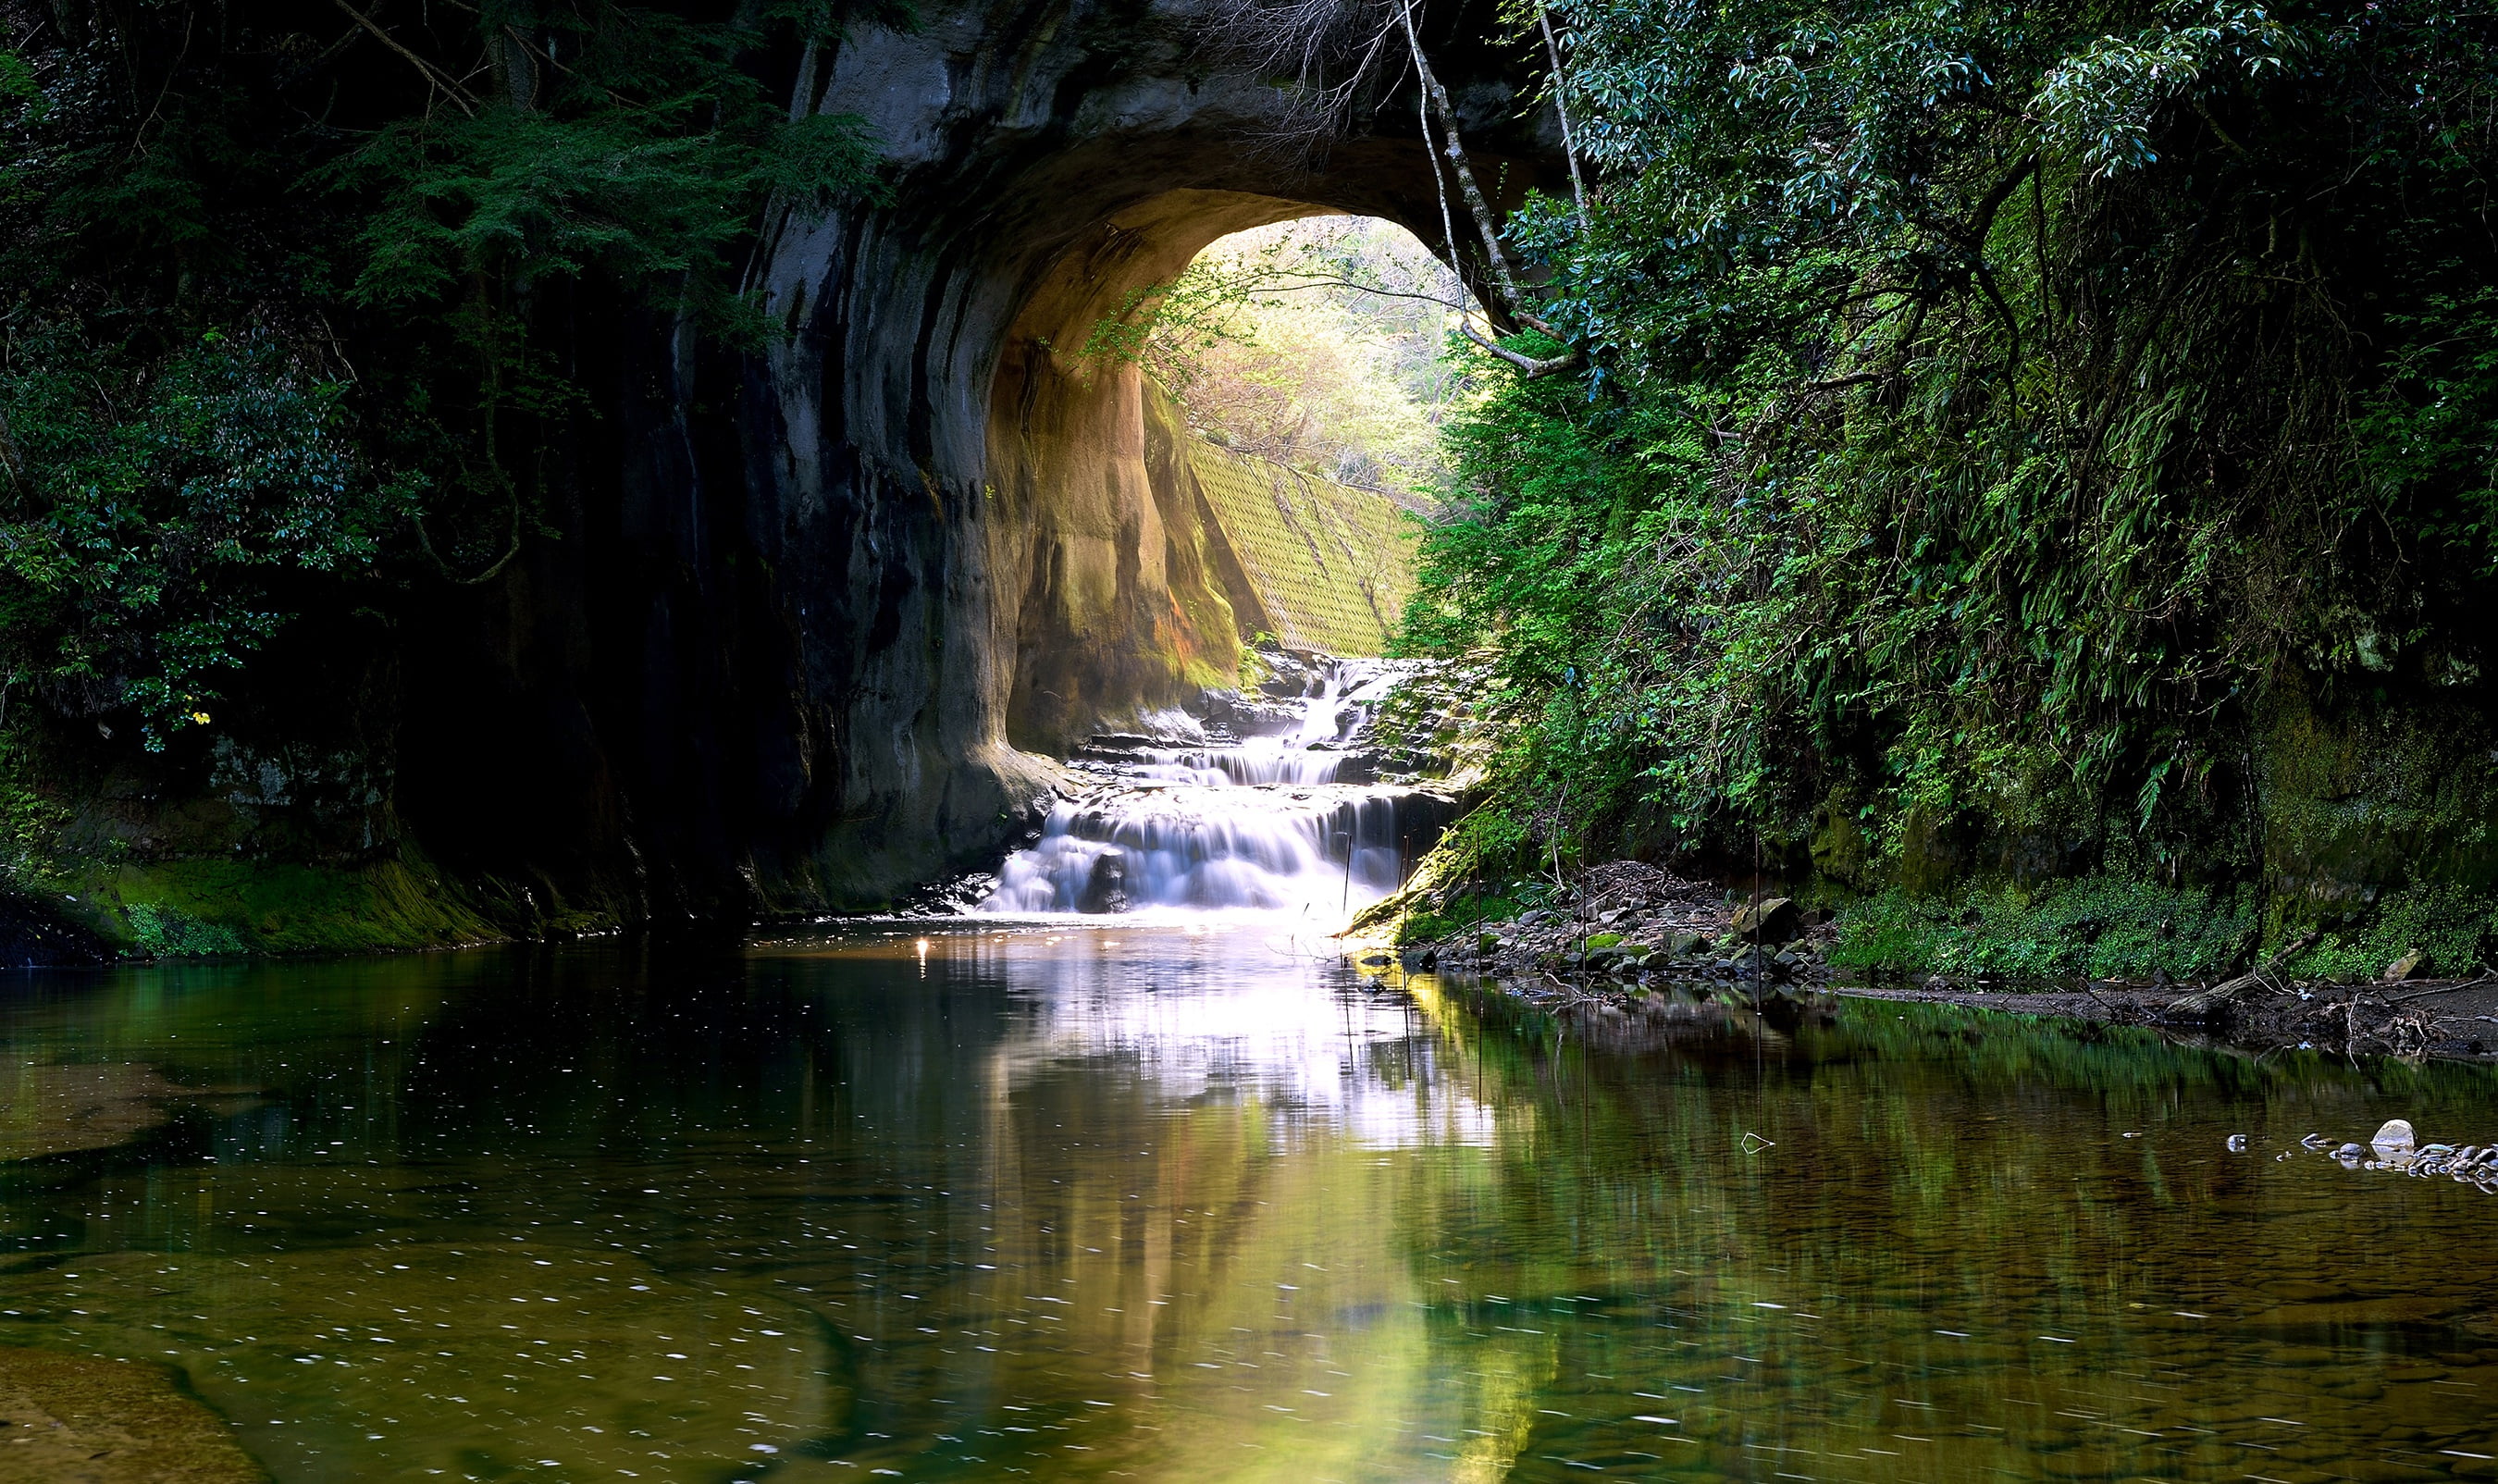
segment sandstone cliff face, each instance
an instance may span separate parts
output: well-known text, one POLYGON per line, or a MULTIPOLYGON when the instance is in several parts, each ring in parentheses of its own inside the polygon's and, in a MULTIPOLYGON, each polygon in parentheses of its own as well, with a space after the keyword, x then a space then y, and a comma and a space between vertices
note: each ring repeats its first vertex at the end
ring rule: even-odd
MULTIPOLYGON (((703 344, 680 326, 625 322, 584 326, 583 376, 604 384, 609 438, 578 450, 578 500, 493 589, 436 599, 411 648, 398 799, 413 832, 448 867, 628 917, 716 919, 877 903, 907 884, 977 863, 1021 830, 1052 775, 1042 757, 1108 714, 1168 702, 1233 673, 1234 617, 1208 564, 1175 426, 1130 367, 1076 355, 1096 323, 1230 231, 1329 210, 1391 216, 1436 240, 1441 212, 1407 90, 1370 101, 1348 138, 1316 154, 1277 138, 1278 89, 1206 50, 1204 16, 1185 5, 1035 0, 1003 6, 930 5, 911 32, 867 26, 795 60, 792 111, 864 114, 881 136, 895 192, 892 206, 769 221, 750 274, 782 336, 753 355, 703 344)), ((1550 157, 1491 58, 1452 46, 1445 69, 1481 124, 1479 145, 1514 198, 1550 157)))

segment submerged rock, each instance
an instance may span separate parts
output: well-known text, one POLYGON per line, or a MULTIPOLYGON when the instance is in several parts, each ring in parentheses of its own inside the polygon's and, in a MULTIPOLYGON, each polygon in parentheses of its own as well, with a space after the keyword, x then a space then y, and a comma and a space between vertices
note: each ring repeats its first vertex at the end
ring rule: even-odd
POLYGON ((171 1121, 176 1103, 223 1100, 227 1095, 220 1089, 194 1090, 170 1081, 157 1068, 132 1063, 63 1063, 18 1066, 0 1084, 0 1163, 106 1148, 132 1141, 171 1121))
POLYGON ((184 1396, 172 1373, 156 1367, 35 1349, 0 1348, 0 1478, 53 1481, 66 1484, 264 1484, 268 1476, 233 1439, 224 1422, 203 1404, 184 1396))

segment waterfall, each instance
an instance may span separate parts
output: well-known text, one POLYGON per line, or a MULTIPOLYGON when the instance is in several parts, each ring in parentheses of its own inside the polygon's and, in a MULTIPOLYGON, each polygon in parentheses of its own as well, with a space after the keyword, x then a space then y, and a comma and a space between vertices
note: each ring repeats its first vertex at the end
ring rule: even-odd
POLYGON ((1139 738, 1101 738, 1121 748, 1096 754, 1118 758, 1118 775, 1052 807, 1037 844, 1010 856, 1000 869, 997 887, 976 909, 983 913, 1095 914, 1165 910, 1287 913, 1335 921, 1397 887, 1409 849, 1428 843, 1400 839, 1399 799, 1410 790, 1337 782, 1345 761, 1401 669, 1379 661, 1339 661, 1329 663, 1303 698, 1297 725, 1278 734, 1199 745, 1158 746, 1139 738))

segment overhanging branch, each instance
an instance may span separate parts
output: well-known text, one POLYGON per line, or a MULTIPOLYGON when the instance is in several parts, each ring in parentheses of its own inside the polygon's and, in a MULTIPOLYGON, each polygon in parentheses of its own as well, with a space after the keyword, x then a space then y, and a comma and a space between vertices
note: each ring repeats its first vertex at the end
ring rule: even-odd
POLYGON ((1570 350, 1557 357, 1536 358, 1503 347, 1475 330, 1470 320, 1460 319, 1460 332, 1475 345, 1517 370, 1528 380, 1576 368, 1584 358, 1577 350, 1570 350))
POLYGON ((469 117, 475 117, 475 99, 457 81, 391 36, 373 20, 343 0, 334 0, 337 7, 368 32, 414 66, 432 87, 444 93, 469 117))

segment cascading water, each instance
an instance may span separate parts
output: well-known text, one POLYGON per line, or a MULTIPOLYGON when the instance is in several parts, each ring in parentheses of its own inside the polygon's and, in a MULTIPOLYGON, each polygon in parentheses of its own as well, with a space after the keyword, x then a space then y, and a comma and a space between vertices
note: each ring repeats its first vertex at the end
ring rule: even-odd
MULTIPOLYGON (((1389 688, 1407 671, 1383 661, 1331 661, 1321 666, 1297 721, 1279 733, 1184 746, 1138 736, 1100 738, 1086 756, 1112 775, 1049 811, 1039 842, 1005 861, 996 888, 975 909, 983 913, 1095 914, 1129 912, 1239 910, 1338 920, 1394 889, 1413 855, 1426 847, 1439 820, 1440 800, 1413 790, 1339 781, 1368 760, 1358 747, 1389 688)), ((1167 728, 1196 727, 1194 719, 1168 718, 1167 728)))

